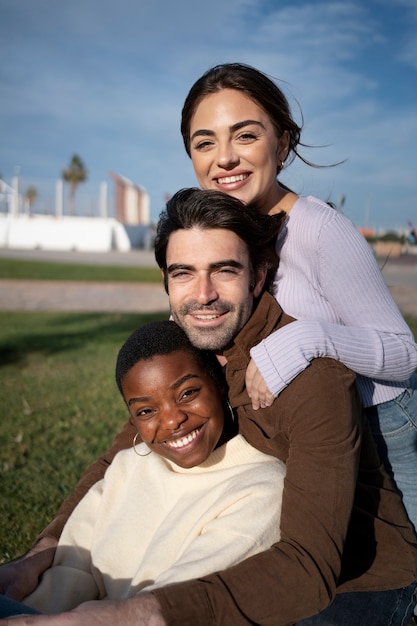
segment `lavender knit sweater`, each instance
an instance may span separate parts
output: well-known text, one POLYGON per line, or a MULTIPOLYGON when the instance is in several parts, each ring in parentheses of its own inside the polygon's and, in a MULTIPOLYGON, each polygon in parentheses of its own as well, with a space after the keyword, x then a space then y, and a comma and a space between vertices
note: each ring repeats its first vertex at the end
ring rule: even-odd
POLYGON ((338 359, 358 374, 358 387, 365 407, 385 402, 397 396, 408 386, 409 378, 417 366, 417 345, 386 285, 370 247, 349 220, 342 214, 312 196, 298 199, 288 216, 278 239, 276 248, 280 262, 275 282, 276 298, 285 312, 298 320, 280 329, 251 350, 251 355, 272 393, 277 396, 315 357, 328 357, 338 359))

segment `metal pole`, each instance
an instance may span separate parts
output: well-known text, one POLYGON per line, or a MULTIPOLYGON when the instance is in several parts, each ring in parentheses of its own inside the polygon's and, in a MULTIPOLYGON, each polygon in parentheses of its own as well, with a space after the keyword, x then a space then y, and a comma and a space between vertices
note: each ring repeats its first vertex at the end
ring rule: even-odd
POLYGON ((108 216, 107 193, 107 182, 103 181, 100 185, 100 216, 103 218, 107 218, 108 216))
POLYGON ((61 180, 57 180, 56 185, 56 192, 55 209, 56 217, 60 219, 63 215, 63 181, 61 180))

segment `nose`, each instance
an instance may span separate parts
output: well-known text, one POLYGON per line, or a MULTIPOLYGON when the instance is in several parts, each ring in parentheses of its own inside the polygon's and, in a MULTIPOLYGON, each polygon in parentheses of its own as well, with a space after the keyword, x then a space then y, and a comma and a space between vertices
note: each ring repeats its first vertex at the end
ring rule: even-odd
POLYGON ((225 141, 218 144, 217 158, 217 162, 218 166, 224 169, 231 169, 237 165, 239 158, 233 145, 230 141, 225 141))
POLYGON ((160 425, 163 429, 173 431, 177 430, 183 423, 187 421, 188 417, 187 413, 180 407, 171 405, 164 407, 164 409, 160 411, 159 420, 160 425))
POLYGON ((203 275, 199 278, 197 290, 197 299, 200 304, 208 304, 214 301, 218 298, 218 294, 216 289, 210 276, 203 275))

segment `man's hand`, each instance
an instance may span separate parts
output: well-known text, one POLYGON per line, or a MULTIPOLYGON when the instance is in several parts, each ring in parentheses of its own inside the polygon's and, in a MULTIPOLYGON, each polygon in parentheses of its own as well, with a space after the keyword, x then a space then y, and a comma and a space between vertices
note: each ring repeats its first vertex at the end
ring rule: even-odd
POLYGON ((57 540, 45 537, 35 544, 27 553, 15 560, 0 567, 0 593, 14 600, 21 601, 35 589, 42 573, 51 566, 57 545, 57 540))
POLYGON ((44 626, 166 626, 166 622, 163 618, 159 603, 152 593, 145 593, 129 599, 120 601, 94 601, 84 603, 74 610, 56 615, 35 615, 18 617, 0 620, 0 626, 27 626, 31 625, 44 626))
POLYGON ((67 622, 71 626, 166 626, 166 622, 162 615, 161 607, 155 596, 151 593, 144 593, 130 599, 116 602, 108 601, 102 601, 86 602, 73 611, 73 615, 77 615, 77 620, 81 619, 81 621, 67 622))
POLYGON ((269 390, 253 359, 251 359, 246 371, 245 382, 248 394, 252 402, 252 406, 254 410, 271 406, 275 398, 274 397, 269 390))

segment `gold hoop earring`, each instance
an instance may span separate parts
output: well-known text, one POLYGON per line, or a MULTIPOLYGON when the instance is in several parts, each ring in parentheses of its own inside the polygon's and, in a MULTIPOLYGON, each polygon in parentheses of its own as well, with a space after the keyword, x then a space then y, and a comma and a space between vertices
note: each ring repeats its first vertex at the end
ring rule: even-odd
POLYGON ((137 437, 139 436, 139 432, 137 432, 134 437, 133 440, 132 444, 133 450, 137 456, 142 457, 148 456, 152 451, 153 450, 149 450, 146 454, 141 454, 137 451, 136 447, 137 443, 137 437))

